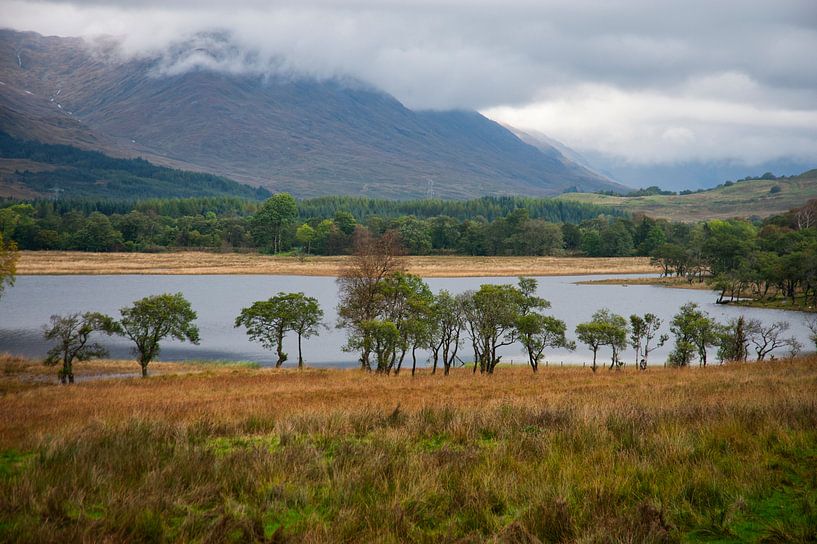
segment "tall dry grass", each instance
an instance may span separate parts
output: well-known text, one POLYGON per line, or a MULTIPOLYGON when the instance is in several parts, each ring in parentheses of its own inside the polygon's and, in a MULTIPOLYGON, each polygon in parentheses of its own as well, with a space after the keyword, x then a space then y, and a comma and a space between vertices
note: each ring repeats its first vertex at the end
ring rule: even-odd
MULTIPOLYGON (((18 275, 91 274, 262 274, 335 276, 348 262, 349 257, 291 257, 271 256, 252 253, 180 252, 166 253, 99 253, 48 251, 22 251, 18 264, 18 275)), ((658 272, 645 257, 599 258, 575 257, 508 257, 418 256, 407 258, 408 271, 425 277, 448 277, 597 274, 658 272)))
POLYGON ((344 542, 668 542, 686 540, 805 542, 817 537, 817 356, 794 361, 707 368, 592 373, 582 368, 549 368, 534 376, 520 368, 502 368, 492 377, 455 372, 451 376, 379 377, 352 371, 293 371, 218 369, 195 374, 36 388, 0 397, 0 433, 5 449, 0 480, 0 538, 23 541, 158 541, 162 540, 344 542))

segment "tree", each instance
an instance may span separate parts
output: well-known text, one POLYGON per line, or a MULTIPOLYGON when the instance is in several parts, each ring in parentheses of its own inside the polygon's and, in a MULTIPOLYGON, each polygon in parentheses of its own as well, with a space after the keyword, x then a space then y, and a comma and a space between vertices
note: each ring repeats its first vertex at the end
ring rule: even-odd
POLYGON ((160 353, 160 342, 167 337, 182 341, 188 341, 194 344, 199 344, 199 330, 193 323, 198 316, 182 293, 149 296, 134 302, 133 306, 120 309, 122 317, 120 323, 122 334, 135 342, 135 350, 142 373, 142 377, 146 377, 148 364, 160 353))
MULTIPOLYGON (((399 354, 396 360, 395 374, 399 373, 407 351, 411 349, 413 365, 412 373, 416 372, 416 348, 427 345, 430 332, 431 308, 433 301, 433 295, 426 283, 418 276, 398 271, 386 277, 380 286, 380 308, 378 315, 383 320, 394 324, 398 330, 400 341, 396 347, 399 354)), ((378 372, 390 373, 392 366, 383 368, 378 365, 378 372)))
POLYGON ((539 364, 546 348, 561 347, 575 350, 575 344, 565 338, 566 326, 564 322, 551 316, 543 315, 540 310, 551 307, 549 301, 535 295, 538 282, 533 278, 520 277, 518 284, 518 289, 521 294, 518 314, 515 325, 515 338, 521 342, 527 351, 530 366, 534 372, 538 371, 539 364))
POLYGON ((5 244, 2 233, 0 233, 0 297, 2 296, 6 287, 14 285, 16 270, 16 264, 19 256, 16 245, 12 240, 5 244))
POLYGON ((430 230, 425 221, 419 220, 411 215, 402 219, 399 225, 398 230, 401 242, 410 254, 415 255, 424 255, 429 253, 432 248, 432 242, 430 230))
POLYGON ((679 275, 684 275, 688 260, 686 252, 682 245, 671 243, 665 243, 656 247, 650 254, 651 260, 651 264, 662 266, 662 276, 668 277, 672 274, 679 275))
POLYGON ((806 320, 807 326, 811 333, 809 337, 812 342, 817 349, 817 317, 811 317, 806 320))
POLYGON ((348 236, 353 235, 357 224, 354 215, 347 211, 339 210, 334 214, 334 222, 342 233, 348 236))
POLYGON ((544 351, 548 348, 563 347, 571 350, 575 349, 575 343, 565 338, 566 327, 565 322, 554 317, 537 313, 530 314, 518 317, 516 325, 519 339, 527 351, 531 368, 534 372, 538 371, 539 363, 543 358, 544 351))
POLYGON ((73 247, 80 250, 99 252, 111 251, 116 249, 123 243, 122 234, 112 226, 110 219, 105 215, 99 212, 95 212, 90 215, 82 228, 73 235, 73 247))
POLYGON ((301 245, 306 253, 310 253, 312 243, 316 237, 317 233, 308 223, 304 223, 296 229, 295 239, 301 245))
POLYGON ((45 329, 44 336, 46 341, 56 340, 57 344, 48 351, 44 364, 49 367, 62 362, 62 367, 58 374, 61 384, 74 383, 73 365, 74 361, 83 361, 106 356, 108 352, 103 346, 97 343, 88 343, 91 335, 95 332, 102 332, 110 336, 120 330, 115 320, 104 314, 93 312, 88 312, 83 314, 75 313, 63 316, 59 315, 52 315, 50 319, 50 326, 45 329))
POLYGON ((298 334, 298 367, 303 369, 302 340, 316 334, 323 318, 323 312, 315 298, 306 296, 303 292, 293 293, 280 292, 266 301, 257 301, 249 307, 242 310, 235 320, 234 327, 244 326, 251 340, 260 342, 265 349, 275 349, 277 355, 276 368, 280 368, 289 356, 283 351, 283 341, 288 330, 298 334))
POLYGON ((652 313, 647 313, 642 317, 635 315, 630 315, 630 338, 631 346, 636 350, 636 367, 645 370, 648 363, 649 354, 664 345, 669 338, 667 334, 661 334, 658 338, 656 343, 652 346, 652 340, 655 339, 662 325, 662 320, 652 313))
POLYGON ((817 198, 809 201, 806 205, 797 210, 795 215, 796 219, 796 225, 798 230, 807 229, 817 224, 817 198))
POLYGON ((626 349, 628 328, 626 319, 622 316, 617 314, 606 314, 604 318, 606 326, 606 335, 605 344, 611 347, 612 352, 610 369, 619 367, 624 364, 619 357, 619 351, 626 349))
POLYGON ((515 327, 525 296, 518 288, 512 285, 503 285, 483 284, 476 292, 467 292, 462 298, 463 314, 466 328, 471 339, 475 354, 474 373, 478 367, 480 371, 492 374, 501 357, 497 353, 498 348, 511 344, 515 341, 514 334, 515 327))
POLYGON ((374 354, 377 371, 381 373, 387 373, 395 364, 397 350, 399 349, 401 340, 399 331, 394 323, 377 319, 363 321, 360 325, 362 336, 369 345, 368 349, 374 354))
POLYGON ((596 371, 597 352, 604 342, 604 328, 602 324, 592 321, 581 323, 576 326, 575 332, 579 340, 590 348, 593 353, 592 372, 596 371))
POLYGON ((252 219, 251 229, 254 240, 258 247, 265 247, 276 253, 282 251, 285 235, 295 221, 298 215, 298 208, 296 200, 289 193, 277 193, 265 201, 252 219))
POLYGON ((590 321, 577 325, 575 331, 580 341, 588 346, 593 353, 592 371, 596 371, 597 350, 602 346, 609 345, 613 350, 611 369, 618 363, 618 351, 626 347, 627 329, 626 319, 621 316, 611 313, 608 309, 604 308, 594 313, 590 321))
POLYGON ((302 352, 302 338, 308 338, 317 334, 320 327, 325 327, 322 322, 324 317, 324 313, 316 299, 312 297, 308 297, 301 293, 296 293, 291 300, 291 307, 292 317, 290 328, 298 337, 298 367, 303 369, 304 363, 302 352))
POLYGON ((748 356, 748 348, 749 340, 747 336, 747 325, 745 317, 741 315, 737 318, 733 318, 721 329, 718 353, 718 359, 722 362, 728 361, 745 362, 748 356))
POLYGON ((453 297, 448 291, 442 290, 435 298, 431 308, 431 324, 428 342, 429 348, 432 352, 433 362, 432 373, 436 373, 438 364, 441 359, 444 369, 444 375, 448 375, 451 367, 456 359, 461 340, 460 340, 463 327, 462 307, 458 298, 453 297))
POLYGON ((795 338, 785 338, 782 336, 790 327, 790 323, 786 321, 779 321, 765 326, 759 319, 750 319, 747 324, 747 336, 749 340, 754 346, 758 361, 763 361, 770 353, 779 348, 790 345, 795 338))
POLYGON ((720 330, 716 322, 705 312, 699 309, 696 303, 687 303, 681 307, 679 313, 674 316, 670 328, 676 339, 675 348, 668 358, 671 363, 678 366, 687 366, 691 361, 693 356, 697 353, 701 366, 707 366, 707 349, 717 343, 720 337, 720 330))
POLYGON ((405 268, 398 236, 392 230, 379 237, 373 237, 365 228, 358 228, 355 234, 355 251, 347 267, 342 270, 337 280, 339 287, 338 319, 337 328, 348 328, 348 339, 344 349, 348 351, 360 351, 361 369, 372 371, 371 358, 374 339, 370 336, 375 330, 371 324, 364 327, 364 323, 370 322, 378 319, 382 306, 382 284, 387 277, 405 268))
POLYGON ((617 220, 612 222, 601 232, 600 237, 599 256, 628 256, 632 254, 633 250, 633 240, 631 234, 623 221, 617 220))

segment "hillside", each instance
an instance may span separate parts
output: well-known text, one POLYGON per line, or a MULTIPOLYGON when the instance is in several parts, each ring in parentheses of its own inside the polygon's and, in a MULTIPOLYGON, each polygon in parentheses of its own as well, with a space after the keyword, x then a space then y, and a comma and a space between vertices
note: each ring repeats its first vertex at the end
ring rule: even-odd
POLYGON ((118 156, 141 156, 155 163, 209 172, 300 196, 340 194, 396 198, 424 197, 431 190, 436 197, 451 198, 513 194, 535 196, 555 195, 568 190, 623 190, 621 186, 573 162, 555 148, 541 149, 528 145, 502 126, 472 111, 420 112, 409 110, 391 96, 357 82, 308 79, 242 72, 224 73, 189 66, 192 54, 219 62, 237 55, 227 36, 210 35, 202 48, 200 43, 181 44, 159 57, 124 61, 118 57, 115 44, 93 48, 81 40, 0 30, 0 127, 14 137, 102 150, 118 156))
POLYGON ((270 196, 269 191, 259 187, 250 187, 225 178, 209 174, 184 171, 154 165, 142 159, 127 159, 113 158, 97 151, 89 151, 66 145, 50 144, 20 140, 0 131, 0 197, 32 198, 57 196, 74 198, 115 199, 226 196, 261 199, 270 196))
POLYGON ((643 213, 652 217, 688 222, 714 218, 745 217, 764 217, 783 212, 802 205, 810 199, 817 198, 817 170, 811 170, 793 178, 770 180, 753 180, 738 182, 730 186, 722 186, 702 192, 685 195, 655 195, 639 197, 626 197, 584 193, 566 193, 558 198, 564 200, 599 205, 631 213, 643 213), (780 187, 780 192, 771 193, 772 187, 780 187))

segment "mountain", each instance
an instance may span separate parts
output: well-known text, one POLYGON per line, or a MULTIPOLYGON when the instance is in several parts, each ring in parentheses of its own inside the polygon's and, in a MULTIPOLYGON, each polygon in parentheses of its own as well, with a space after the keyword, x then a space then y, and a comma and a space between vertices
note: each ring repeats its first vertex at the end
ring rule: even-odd
POLYGON ((545 196, 574 191, 622 190, 626 188, 570 160, 555 148, 543 149, 528 144, 500 125, 473 111, 411 111, 385 93, 356 82, 270 75, 270 71, 235 69, 234 65, 249 58, 222 35, 209 35, 198 41, 179 45, 156 57, 122 60, 114 43, 91 45, 81 39, 52 37, 2 30, 0 38, 0 129, 15 138, 73 145, 124 157, 140 156, 163 165, 212 173, 277 191, 288 191, 298 196, 341 194, 399 198, 425 196, 431 191, 435 197, 456 198, 508 194, 545 196), (215 71, 202 65, 227 67, 215 71))
POLYGON ((792 176, 813 168, 816 163, 792 158, 766 161, 751 165, 736 161, 723 160, 713 161, 701 160, 662 164, 644 164, 634 163, 600 153, 586 152, 582 155, 591 169, 627 185, 635 187, 646 187, 654 185, 666 190, 680 191, 687 189, 694 190, 711 188, 726 181, 742 179, 748 176, 759 176, 768 171, 780 176, 792 176))
POLYGON ((541 132, 532 130, 522 130, 512 126, 502 124, 506 128, 514 134, 524 142, 537 148, 546 153, 552 153, 555 151, 574 163, 592 172, 600 177, 605 178, 612 182, 616 181, 612 177, 597 170, 595 166, 583 155, 559 141, 541 132))
POLYGON ((729 180, 737 180, 770 172, 780 176, 795 176, 814 167, 813 163, 791 158, 766 161, 758 164, 750 165, 735 161, 724 160, 718 161, 688 161, 676 163, 648 164, 634 163, 621 158, 593 151, 578 152, 562 143, 538 131, 523 130, 507 125, 503 125, 523 141, 540 149, 547 153, 554 148, 569 160, 606 179, 632 187, 643 188, 656 185, 662 189, 674 191, 708 189, 729 180))

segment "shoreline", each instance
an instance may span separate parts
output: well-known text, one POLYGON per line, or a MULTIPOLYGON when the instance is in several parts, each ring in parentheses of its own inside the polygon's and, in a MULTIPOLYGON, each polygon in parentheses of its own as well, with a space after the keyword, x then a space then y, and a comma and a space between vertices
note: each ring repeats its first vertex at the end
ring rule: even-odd
MULTIPOLYGON (((652 286, 675 289, 711 291, 715 297, 718 292, 705 282, 695 281, 691 283, 684 278, 672 277, 661 277, 657 278, 645 277, 643 278, 619 278, 596 280, 586 280, 575 283, 581 285, 617 285, 621 286, 640 285, 652 286)), ((806 313, 817 313, 817 307, 811 306, 792 306, 787 299, 778 298, 770 300, 761 300, 745 299, 722 303, 723 305, 750 308, 806 313)))
MULTIPOLYGON (((17 276, 58 275, 280 275, 336 276, 349 260, 348 256, 322 256, 292 257, 272 256, 255 253, 221 253, 197 251, 164 253, 100 253, 57 251, 21 251, 17 267, 17 276)), ((551 276, 658 273, 658 268, 650 264, 648 257, 593 258, 589 257, 482 257, 460 256, 410 256, 405 258, 408 271, 423 277, 474 277, 551 276)))
POLYGON ((619 278, 596 280, 587 280, 576 282, 581 285, 618 285, 622 286, 637 285, 644 285, 655 286, 678 289, 697 290, 712 291, 711 287, 704 282, 688 282, 685 278, 669 277, 645 277, 643 278, 619 278))

